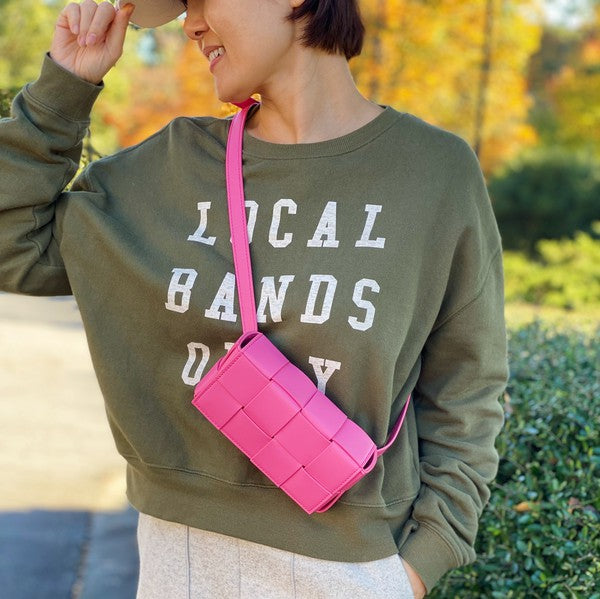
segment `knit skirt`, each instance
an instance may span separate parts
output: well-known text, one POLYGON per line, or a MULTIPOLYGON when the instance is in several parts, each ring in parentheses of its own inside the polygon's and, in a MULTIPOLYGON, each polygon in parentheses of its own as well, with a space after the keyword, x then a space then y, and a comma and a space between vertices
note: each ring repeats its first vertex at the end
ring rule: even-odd
POLYGON ((399 554, 375 561, 353 563, 322 560, 277 549, 251 542, 162 520, 140 513, 138 525, 138 542, 140 558, 140 575, 136 599, 381 599, 415 599, 399 554))

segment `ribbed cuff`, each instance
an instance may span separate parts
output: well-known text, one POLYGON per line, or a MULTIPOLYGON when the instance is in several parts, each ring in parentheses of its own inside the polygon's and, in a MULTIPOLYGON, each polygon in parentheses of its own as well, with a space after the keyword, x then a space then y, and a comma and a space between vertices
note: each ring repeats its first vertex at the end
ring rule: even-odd
POLYGON ((403 559, 411 565, 420 577, 429 593, 446 572, 457 567, 457 561, 453 552, 441 536, 429 528, 421 524, 417 530, 409 535, 406 541, 399 549, 399 553, 403 559))
POLYGON ((47 53, 44 58, 39 78, 25 87, 25 93, 30 95, 35 101, 70 121, 88 121, 93 104, 104 87, 103 83, 96 85, 80 78, 56 63, 47 53))

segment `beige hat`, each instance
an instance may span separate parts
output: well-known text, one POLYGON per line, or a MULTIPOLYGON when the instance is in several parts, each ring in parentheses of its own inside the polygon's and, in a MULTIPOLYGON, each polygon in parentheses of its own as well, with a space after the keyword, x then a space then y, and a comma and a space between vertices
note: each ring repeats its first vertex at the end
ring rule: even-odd
POLYGON ((164 24, 176 18, 185 12, 185 6, 181 0, 117 0, 116 6, 121 7, 128 3, 132 3, 136 6, 131 17, 130 22, 141 27, 156 27, 164 24))

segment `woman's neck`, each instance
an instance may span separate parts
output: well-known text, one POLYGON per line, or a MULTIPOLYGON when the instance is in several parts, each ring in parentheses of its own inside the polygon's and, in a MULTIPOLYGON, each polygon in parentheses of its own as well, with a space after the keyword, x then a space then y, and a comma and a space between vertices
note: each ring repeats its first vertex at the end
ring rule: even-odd
POLYGON ((297 63, 278 80, 276 78, 261 91, 261 106, 247 122, 246 131, 254 137, 271 143, 292 144, 319 142, 345 135, 367 124, 383 111, 381 107, 363 97, 356 87, 347 62, 343 56, 311 51, 304 53, 299 57, 297 63))

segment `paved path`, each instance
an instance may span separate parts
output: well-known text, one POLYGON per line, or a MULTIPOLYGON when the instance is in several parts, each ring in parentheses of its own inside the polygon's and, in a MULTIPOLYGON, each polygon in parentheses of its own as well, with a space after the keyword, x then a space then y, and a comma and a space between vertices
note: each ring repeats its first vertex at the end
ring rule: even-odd
POLYGON ((135 532, 137 512, 130 508, 121 512, 47 511, 4 512, 0 514, 0 596, 9 599, 135 599, 138 570, 138 559, 135 532))
POLYGON ((71 298, 30 298, 0 293, 0 470, 2 477, 0 496, 0 597, 10 599, 134 599, 138 565, 135 529, 137 514, 127 506, 125 495, 124 462, 116 452, 105 416, 103 401, 94 376, 77 307, 71 298))

